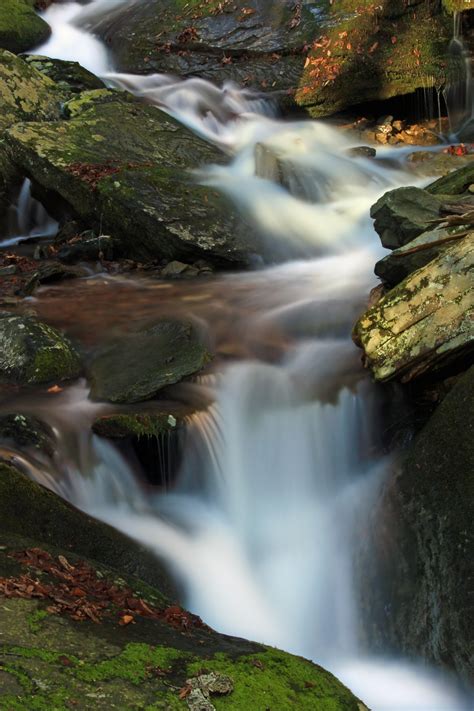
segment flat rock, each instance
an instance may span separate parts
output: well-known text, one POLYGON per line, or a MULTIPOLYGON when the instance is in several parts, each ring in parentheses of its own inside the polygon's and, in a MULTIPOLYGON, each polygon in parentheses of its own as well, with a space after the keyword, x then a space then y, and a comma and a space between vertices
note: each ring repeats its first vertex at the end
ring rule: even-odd
POLYGON ((95 356, 90 365, 91 395, 95 399, 113 402, 131 403, 149 399, 165 386, 177 383, 185 377, 198 372, 211 358, 192 325, 181 321, 163 320, 147 329, 122 338, 107 346, 95 356))
POLYGON ((389 292, 360 318, 355 327, 354 336, 356 343, 364 349, 366 364, 372 371, 376 380, 383 381, 395 378, 408 381, 429 370, 434 370, 447 362, 471 351, 474 345, 474 232, 449 247, 439 256, 409 276, 389 292))

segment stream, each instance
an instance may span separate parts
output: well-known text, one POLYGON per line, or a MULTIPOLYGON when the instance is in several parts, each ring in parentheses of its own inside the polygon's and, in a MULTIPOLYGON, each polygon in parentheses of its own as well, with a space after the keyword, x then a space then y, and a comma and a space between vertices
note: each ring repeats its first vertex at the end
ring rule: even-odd
MULTIPOLYGON (((351 342, 351 328, 376 283, 372 268, 383 252, 368 215, 371 204, 388 189, 414 183, 414 176, 403 169, 404 148, 380 147, 376 160, 350 156, 351 139, 325 122, 281 120, 270 102, 230 84, 220 88, 198 79, 181 80, 163 75, 135 76, 116 73, 104 45, 88 31, 97 12, 112 11, 121 0, 94 0, 86 6, 72 1, 51 6, 43 15, 52 28, 52 37, 35 53, 79 62, 113 86, 129 91, 164 110, 226 153, 227 163, 201 169, 195 178, 226 193, 275 252, 279 264, 246 272, 183 281, 99 274, 42 288, 31 301, 39 316, 86 344, 96 343, 112 332, 125 331, 131 322, 172 315, 192 317, 217 355, 212 365, 197 379, 169 388, 166 396, 189 413, 183 461, 162 464, 180 468, 175 482, 168 492, 144 485, 138 464, 128 460, 111 444, 90 434, 91 422, 112 407, 90 401, 84 380, 55 395, 18 395, 14 405, 51 423, 59 440, 54 468, 42 461, 27 461, 29 474, 79 507, 149 546, 169 566, 182 593, 182 603, 219 631, 267 643, 312 659, 332 671, 374 711, 467 711, 469 706, 454 682, 414 660, 371 655, 360 626, 358 573, 354 561, 391 465, 382 448, 383 402, 360 365, 360 354, 351 342), (288 190, 277 183, 271 167, 255 146, 263 143, 275 150, 288 170, 288 190)), ((24 219, 32 203, 24 193, 18 207, 18 233, 33 229, 51 235, 51 220, 37 212, 32 229, 24 219)), ((156 451, 157 460, 174 456, 172 451, 156 451)))

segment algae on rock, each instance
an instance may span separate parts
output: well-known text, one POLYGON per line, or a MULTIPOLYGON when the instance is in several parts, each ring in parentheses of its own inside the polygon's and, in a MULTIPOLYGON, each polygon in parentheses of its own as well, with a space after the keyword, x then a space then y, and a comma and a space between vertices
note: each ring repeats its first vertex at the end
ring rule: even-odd
POLYGON ((359 319, 354 330, 355 342, 364 349, 366 362, 377 380, 382 381, 397 377, 407 381, 430 369, 436 369, 450 360, 471 351, 474 345, 474 232, 444 249, 442 254, 409 276, 388 293, 359 319))
POLYGON ((0 317, 0 380, 23 385, 39 384, 76 378, 81 372, 81 362, 78 354, 69 340, 56 329, 32 317, 23 317, 2 313, 0 317))
POLYGON ((51 30, 49 26, 43 19, 39 17, 35 11, 31 0, 1 0, 0 7, 0 47, 16 53, 24 52, 46 41, 51 34, 51 30))

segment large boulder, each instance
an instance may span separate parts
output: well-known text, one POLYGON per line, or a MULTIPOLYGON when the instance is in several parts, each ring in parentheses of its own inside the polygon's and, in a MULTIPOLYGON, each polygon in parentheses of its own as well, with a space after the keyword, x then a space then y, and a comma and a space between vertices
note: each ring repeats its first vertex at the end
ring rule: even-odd
POLYGON ((408 243, 430 228, 430 222, 439 218, 441 203, 439 199, 425 190, 414 187, 403 187, 385 193, 371 208, 371 217, 375 220, 374 226, 381 239, 383 246, 391 249, 395 249, 408 243))
MULTIPOLYGON (((50 195, 62 198, 77 217, 113 236, 119 254, 137 259, 158 258, 190 260, 205 257, 224 264, 242 264, 247 262, 250 253, 258 250, 258 246, 249 242, 249 230, 242 225, 231 207, 214 189, 197 185, 190 171, 200 166, 221 160, 220 153, 167 115, 153 107, 143 105, 128 95, 103 89, 84 93, 65 105, 70 120, 37 124, 17 124, 8 131, 7 140, 12 160, 50 195)), ((52 197, 51 208, 57 208, 58 200, 52 197)))
POLYGON ((24 385, 30 385, 61 381, 77 377, 81 370, 81 362, 78 354, 69 340, 56 329, 32 317, 25 317, 2 313, 0 317, 0 381, 24 385))
POLYGON ((61 101, 63 97, 56 84, 50 79, 39 72, 33 67, 28 65, 25 61, 6 50, 0 50, 0 133, 13 124, 22 121, 51 121, 59 118, 61 113, 61 101))
POLYGON ((113 402, 132 403, 152 398, 157 392, 167 385, 175 384, 184 378, 197 372, 211 359, 192 324, 179 321, 163 320, 146 329, 121 338, 115 342, 108 345, 94 357, 90 365, 91 394, 93 398, 113 402))
POLYGON ((388 645, 397 653, 422 657, 441 667, 447 667, 472 684, 474 665, 474 639, 472 558, 473 548, 472 521, 474 517, 474 369, 472 366, 456 383, 409 447, 387 482, 374 527, 374 544, 370 549, 370 568, 374 576, 365 580, 364 604, 370 621, 372 641, 385 651, 388 645))
POLYGON ((0 598, 7 598, 0 608, 1 643, 0 648, 0 706, 4 708, 86 709, 147 708, 180 710, 226 708, 243 711, 253 707, 331 711, 367 711, 367 707, 332 675, 308 661, 264 646, 216 633, 176 604, 171 604, 166 593, 167 580, 154 556, 111 528, 83 514, 10 467, 0 464, 0 598))
POLYGON ((33 5, 33 0, 1 0, 0 7, 0 47, 16 53, 24 52, 46 41, 51 33, 49 25, 35 13, 33 5))
POLYGON ((374 6, 373 0, 340 0, 334 3, 304 3, 291 0, 249 0, 244 3, 183 3, 178 0, 150 0, 146 3, 123 3, 111 12, 108 5, 100 15, 86 9, 83 22, 106 41, 120 70, 139 73, 160 72, 173 73, 181 76, 198 75, 217 83, 230 79, 254 89, 294 94, 298 104, 308 109, 313 116, 329 115, 348 106, 410 93, 420 87, 441 85, 445 74, 443 65, 452 31, 450 18, 432 3, 421 0, 394 0, 374 6))
POLYGON ((407 381, 427 371, 435 369, 460 356, 471 351, 474 345, 474 280, 472 276, 474 265, 474 232, 455 242, 436 258, 412 274, 390 291, 362 316, 354 327, 355 342, 364 349, 366 363, 373 373, 376 380, 382 381, 397 378, 407 381))

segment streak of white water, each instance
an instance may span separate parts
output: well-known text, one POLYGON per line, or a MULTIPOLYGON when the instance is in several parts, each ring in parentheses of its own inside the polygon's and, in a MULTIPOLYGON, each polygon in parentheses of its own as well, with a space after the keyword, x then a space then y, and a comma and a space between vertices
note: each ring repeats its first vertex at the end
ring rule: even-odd
POLYGON ((11 206, 9 211, 7 229, 7 237, 0 241, 0 247, 5 247, 14 245, 29 239, 36 239, 44 237, 53 237, 57 231, 58 224, 54 219, 49 216, 43 205, 32 196, 31 191, 31 180, 25 179, 20 190, 16 203, 11 206))
MULTIPOLYGON (((71 476, 57 488, 78 505, 141 540, 168 561, 183 585, 188 606, 220 630, 258 639, 310 657, 330 667, 376 711, 460 711, 467 708, 453 687, 408 662, 363 659, 358 640, 358 618, 354 558, 356 543, 379 490, 387 463, 374 453, 373 414, 374 396, 368 383, 346 388, 357 367, 349 336, 352 319, 350 304, 365 297, 372 280, 371 271, 378 248, 367 216, 370 204, 386 189, 408 182, 404 173, 347 154, 348 142, 332 129, 317 123, 284 123, 263 115, 259 99, 228 85, 221 90, 197 79, 187 83, 157 75, 145 78, 109 74, 109 80, 160 106, 233 156, 230 165, 210 167, 199 178, 230 195, 262 234, 314 247, 328 255, 307 264, 295 263, 262 272, 259 278, 268 285, 269 295, 248 313, 247 329, 258 331, 263 322, 293 325, 292 318, 307 318, 309 336, 277 366, 253 361, 233 366, 223 373, 211 412, 196 419, 195 445, 189 451, 175 493, 164 496, 144 496, 132 473, 111 446, 95 440, 92 452, 68 467, 71 476), (262 144, 309 187, 304 199, 291 193, 291 185, 277 185, 257 160, 258 146, 262 144), (326 305, 328 298, 336 301, 337 322, 326 305)), ((96 0, 85 9, 75 3, 53 6, 44 15, 53 27, 52 39, 40 52, 80 61, 80 45, 90 48, 85 65, 101 75, 109 70, 107 55, 101 44, 77 27, 104 7, 105 0, 96 0)), ((253 282, 256 274, 230 277, 227 288, 253 282)))

